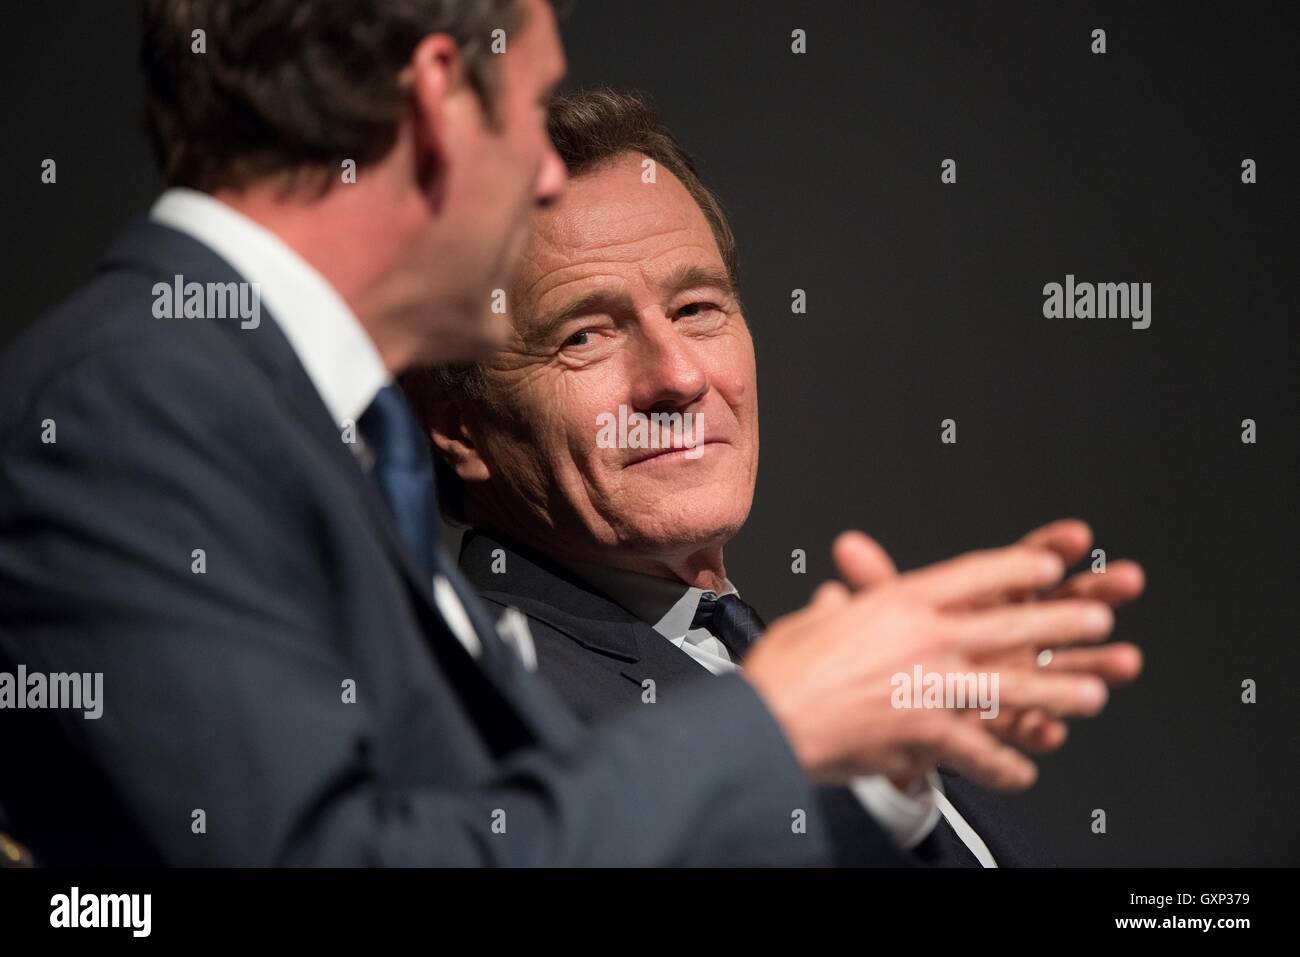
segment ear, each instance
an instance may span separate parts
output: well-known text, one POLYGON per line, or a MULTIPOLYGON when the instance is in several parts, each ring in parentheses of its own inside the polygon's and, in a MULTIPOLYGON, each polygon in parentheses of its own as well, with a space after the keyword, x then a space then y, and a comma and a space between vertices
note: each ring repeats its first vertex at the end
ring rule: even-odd
POLYGON ((431 404, 426 419, 430 437, 439 454, 464 483, 486 482, 490 476, 490 469, 480 453, 460 400, 445 394, 431 404))
POLYGON ((440 197, 446 169, 462 124, 466 119, 465 100, 475 101, 458 44, 448 34, 436 33, 424 37, 417 46, 401 78, 402 84, 409 88, 413 110, 413 128, 417 152, 417 176, 427 195, 440 197))

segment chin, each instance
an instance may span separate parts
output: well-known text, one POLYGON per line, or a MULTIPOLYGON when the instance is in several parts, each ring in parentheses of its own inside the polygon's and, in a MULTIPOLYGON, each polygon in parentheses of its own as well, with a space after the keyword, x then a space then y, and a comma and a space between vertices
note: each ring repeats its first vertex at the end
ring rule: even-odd
POLYGON ((724 544, 737 534, 743 526, 748 514, 748 505, 742 510, 736 507, 735 502, 745 497, 738 495, 729 501, 702 502, 685 501, 679 492, 677 498, 660 503, 657 507, 646 507, 626 516, 627 523, 621 536, 625 545, 640 545, 651 551, 679 551, 692 548, 724 544))

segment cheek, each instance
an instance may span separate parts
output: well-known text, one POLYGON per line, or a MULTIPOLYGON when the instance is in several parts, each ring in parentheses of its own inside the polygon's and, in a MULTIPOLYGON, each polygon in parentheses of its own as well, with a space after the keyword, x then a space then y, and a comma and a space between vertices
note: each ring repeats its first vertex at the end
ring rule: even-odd
POLYGON ((568 453, 581 481, 593 497, 600 499, 619 494, 624 479, 622 465, 629 453, 617 447, 617 425, 620 405, 630 405, 626 372, 614 358, 595 367, 566 375, 561 401, 565 403, 563 428, 567 437, 568 453), (610 444, 602 440, 613 438, 613 447, 603 447, 610 444), (614 422, 613 430, 607 425, 610 416, 614 422))
POLYGON ((617 414, 618 401, 607 400, 596 382, 586 382, 570 382, 563 398, 566 410, 562 427, 566 436, 569 456, 579 472, 597 484, 602 484, 612 461, 619 453, 618 449, 601 448, 597 440, 601 429, 602 416, 611 412, 617 414))
POLYGON ((542 478, 547 472, 544 449, 525 434, 504 431, 497 434, 488 446, 489 469, 495 483, 502 489, 514 489, 531 498, 540 492, 544 484, 542 478))
POLYGON ((574 381, 581 378, 547 369, 538 371, 531 381, 522 384, 511 400, 511 422, 502 426, 509 431, 517 478, 524 473, 530 486, 560 490, 565 498, 571 498, 584 486, 607 484, 607 456, 619 454, 596 448, 597 415, 605 409, 599 399, 598 383, 574 381))
POLYGON ((507 140, 510 159, 511 175, 518 185, 534 182, 546 153, 548 141, 544 122, 531 105, 527 105, 510 118, 511 130, 507 140))
POLYGON ((721 357, 714 371, 712 380, 721 397, 732 411, 741 425, 754 428, 757 418, 757 395, 755 358, 750 337, 745 333, 735 339, 721 357))
POLYGON ((481 439, 489 455, 489 467, 498 473, 504 484, 539 491, 548 484, 557 452, 563 452, 562 438, 557 444, 557 436, 563 436, 553 419, 554 403, 550 402, 545 382, 530 379, 526 370, 517 370, 494 385, 499 391, 496 406, 484 423, 481 439))

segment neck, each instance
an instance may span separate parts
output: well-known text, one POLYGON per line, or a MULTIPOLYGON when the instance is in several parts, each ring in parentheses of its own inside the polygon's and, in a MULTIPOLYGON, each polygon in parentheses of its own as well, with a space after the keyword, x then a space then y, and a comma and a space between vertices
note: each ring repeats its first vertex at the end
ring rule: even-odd
POLYGON ((716 592, 724 591, 727 580, 722 544, 708 546, 679 556, 664 558, 651 558, 644 563, 642 568, 635 569, 654 576, 673 579, 686 585, 716 592))
POLYGON ((688 586, 721 593, 726 586, 727 580, 722 544, 714 544, 685 553, 670 555, 644 555, 616 549, 607 554, 566 556, 553 549, 553 553, 562 558, 619 569, 684 584, 688 586))
POLYGON ((650 552, 637 550, 633 547, 607 547, 577 548, 557 542, 556 538, 549 536, 539 539, 517 529, 512 532, 493 527, 492 523, 478 522, 472 509, 470 515, 473 525, 505 538, 517 540, 554 560, 603 566, 682 583, 689 586, 719 592, 725 588, 727 580, 724 556, 725 539, 700 543, 677 549, 650 552))
POLYGON ((319 272, 343 298, 369 336, 388 371, 396 373, 428 358, 428 344, 418 335, 419 325, 409 320, 415 303, 408 301, 412 291, 403 276, 402 265, 406 249, 424 212, 414 201, 401 202, 386 188, 383 178, 362 176, 355 184, 336 184, 320 195, 285 194, 278 184, 260 183, 238 191, 222 190, 213 196, 269 230, 319 272))

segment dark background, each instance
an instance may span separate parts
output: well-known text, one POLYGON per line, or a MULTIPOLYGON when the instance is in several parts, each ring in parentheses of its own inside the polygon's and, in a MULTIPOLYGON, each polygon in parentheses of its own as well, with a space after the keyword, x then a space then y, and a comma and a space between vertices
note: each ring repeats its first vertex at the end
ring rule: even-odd
MULTIPOLYGON (((743 290, 758 349, 764 455, 754 515, 728 556, 731 579, 770 618, 799 605, 830 569, 828 542, 844 526, 870 530, 904 568, 1009 540, 1056 516, 1086 517, 1109 558, 1136 557, 1148 568, 1149 594, 1120 616, 1119 634, 1144 646, 1148 668, 1137 686, 1117 692, 1101 719, 1076 724, 1066 749, 1045 761, 1039 785, 1010 803, 1047 836, 1062 864, 1300 864, 1297 582, 1297 225, 1298 21, 1284 3, 922 3, 580 0, 564 28, 574 83, 640 87, 653 95, 728 207, 741 245, 743 290), (1126 320, 1045 320, 1041 287, 1070 273, 1081 281, 1152 282, 1152 328, 1133 331, 1126 320), (939 443, 941 419, 957 420, 957 446, 939 443), (808 314, 790 314, 791 289, 807 290, 808 314), (1240 703, 1242 679, 1258 681, 1259 704, 1240 703), (1241 444, 1242 418, 1258 422, 1258 445, 1241 444), (958 183, 940 184, 940 161, 957 160, 958 183), (808 574, 791 574, 792 549, 808 551, 808 574), (1092 55, 1090 31, 1107 30, 1108 53, 1092 55), (1258 184, 1242 185, 1240 162, 1257 160, 1258 184), (790 53, 792 29, 807 30, 808 53, 790 53), (1108 834, 1090 833, 1092 809, 1106 810, 1108 834)), ((0 313, 0 345, 72 290, 128 218, 146 208, 160 186, 141 127, 135 1, 47 2, 8 8, 3 36, 5 307, 0 313), (39 183, 43 158, 58 160, 58 185, 39 183)))

